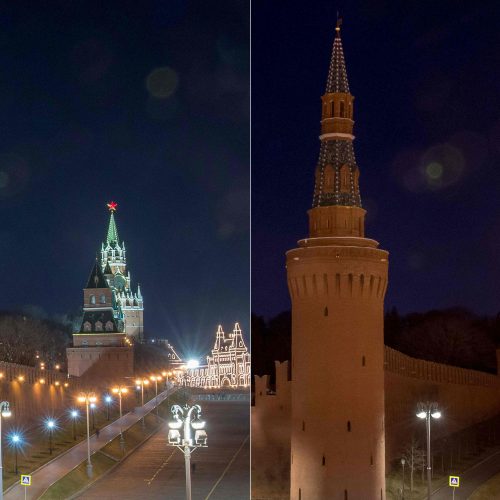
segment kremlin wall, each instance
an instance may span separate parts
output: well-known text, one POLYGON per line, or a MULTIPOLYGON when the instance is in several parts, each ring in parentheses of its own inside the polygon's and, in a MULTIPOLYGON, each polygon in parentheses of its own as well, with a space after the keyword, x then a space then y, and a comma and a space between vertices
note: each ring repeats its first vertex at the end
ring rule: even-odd
MULTIPOLYGON (((413 358, 386 346, 384 352, 385 428, 385 443, 386 471, 390 470, 391 461, 398 459, 417 427, 422 427, 422 423, 415 416, 418 401, 436 401, 443 413, 443 419, 433 423, 433 440, 449 435, 500 414, 500 377, 491 374, 413 358)), ((256 492, 262 495, 266 486, 270 488, 267 492, 270 496, 277 487, 270 478, 289 481, 291 425, 291 382, 289 378, 289 362, 275 362, 276 374, 275 391, 270 391, 268 375, 255 376, 255 404, 252 408, 252 479, 256 492)))

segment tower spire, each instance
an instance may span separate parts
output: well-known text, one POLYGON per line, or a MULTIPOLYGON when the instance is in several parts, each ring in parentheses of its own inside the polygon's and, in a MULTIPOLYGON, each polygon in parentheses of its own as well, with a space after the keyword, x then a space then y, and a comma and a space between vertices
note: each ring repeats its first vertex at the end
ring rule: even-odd
POLYGON ((326 93, 332 93, 337 92, 350 93, 345 62, 341 38, 340 34, 342 19, 337 12, 337 22, 335 30, 336 33, 333 44, 332 53, 327 80, 326 93))
POLYGON ((364 236, 364 211, 361 207, 361 200, 359 188, 359 170, 356 162, 353 145, 353 109, 354 97, 350 92, 340 33, 342 19, 337 17, 336 31, 329 68, 325 93, 322 97, 321 141, 319 158, 316 168, 313 207, 310 211, 310 236, 364 236))

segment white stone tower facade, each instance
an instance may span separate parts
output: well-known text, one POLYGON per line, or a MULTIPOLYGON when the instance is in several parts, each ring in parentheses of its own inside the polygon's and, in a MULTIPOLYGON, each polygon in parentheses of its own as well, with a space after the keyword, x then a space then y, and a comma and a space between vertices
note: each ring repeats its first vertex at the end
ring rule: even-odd
POLYGON ((353 151, 353 97, 350 93, 338 23, 325 93, 322 97, 321 144, 315 179, 313 206, 309 211, 309 238, 299 241, 297 248, 287 252, 287 276, 292 305, 292 388, 291 499, 296 500, 372 500, 385 499, 384 388, 383 355, 383 304, 387 285, 388 253, 377 248, 379 243, 364 236, 364 217, 359 188, 359 171, 353 151))

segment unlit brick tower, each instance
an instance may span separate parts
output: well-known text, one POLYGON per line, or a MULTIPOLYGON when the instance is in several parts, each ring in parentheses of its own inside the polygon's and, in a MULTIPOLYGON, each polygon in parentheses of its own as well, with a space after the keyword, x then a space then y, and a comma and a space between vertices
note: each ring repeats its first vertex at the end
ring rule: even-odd
POLYGON ((359 189, 359 172, 353 149, 353 97, 350 93, 340 35, 340 24, 337 25, 326 89, 322 99, 321 142, 319 160, 316 168, 313 207, 308 211, 310 237, 298 242, 298 248, 287 252, 288 285, 292 303, 292 383, 291 500, 376 500, 385 498, 385 476, 383 337, 383 302, 387 286, 388 252, 378 249, 378 243, 364 236, 365 211, 362 207, 359 189))

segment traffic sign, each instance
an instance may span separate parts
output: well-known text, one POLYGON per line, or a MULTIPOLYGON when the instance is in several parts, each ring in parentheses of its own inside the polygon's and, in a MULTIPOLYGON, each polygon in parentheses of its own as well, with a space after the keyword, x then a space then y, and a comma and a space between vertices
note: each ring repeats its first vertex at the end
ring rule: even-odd
POLYGON ((31 484, 31 475, 21 475, 20 484, 24 486, 30 486, 31 484))
POLYGON ((449 476, 449 486, 455 487, 459 487, 459 476, 449 476))

